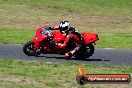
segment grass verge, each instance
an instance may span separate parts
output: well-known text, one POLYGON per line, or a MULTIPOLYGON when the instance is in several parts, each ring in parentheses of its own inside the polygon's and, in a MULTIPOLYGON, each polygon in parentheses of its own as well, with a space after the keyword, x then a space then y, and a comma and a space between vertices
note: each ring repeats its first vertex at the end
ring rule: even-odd
POLYGON ((97 43, 97 47, 106 48, 127 48, 132 49, 131 43, 132 43, 132 14, 132 4, 131 0, 82 0, 62 0, 64 1, 58 0, 22 0, 24 1, 16 0, 0 0, 0 14, 1 12, 0 16, 0 43, 5 44, 23 44, 30 40, 34 37, 35 31, 36 30, 27 30, 30 29, 39 28, 36 26, 48 24, 54 25, 58 25, 59 21, 64 20, 68 20, 71 24, 73 26, 80 30, 79 31, 97 32, 100 37, 99 43, 98 41, 97 43))
MULTIPOLYGON (((75 78, 76 76, 77 67, 80 66, 76 63, 71 63, 67 62, 62 64, 56 63, 37 62, 29 61, 18 61, 11 59, 0 59, 0 86, 3 88, 41 88, 107 88, 115 88, 118 86, 120 86, 120 88, 125 88, 123 87, 131 88, 132 86, 132 84, 122 84, 124 85, 116 84, 115 85, 109 84, 96 84, 92 85, 88 84, 83 86, 79 86, 76 82, 75 78)), ((98 66, 90 64, 86 65, 81 65, 86 69, 87 73, 102 74, 128 74, 132 75, 132 66, 98 66)))
MULTIPOLYGON (((99 48, 127 48, 132 49, 131 42, 132 44, 132 33, 96 33, 99 35, 100 39, 97 43, 96 47, 99 48)), ((24 44, 28 41, 29 41, 34 38, 35 34, 35 30, 21 29, 9 29, 4 28, 0 29, 0 43, 5 44, 24 44)))
POLYGON ((5 44, 23 44, 32 39, 35 37, 35 30, 31 30, 19 29, 13 29, 5 28, 1 28, 0 31, 0 43, 5 44))
POLYGON ((47 7, 45 8, 49 8, 61 10, 72 12, 87 13, 91 14, 92 15, 96 15, 94 14, 101 15, 113 15, 117 16, 122 15, 131 15, 132 17, 132 4, 131 0, 115 0, 117 1, 113 0, 91 0, 93 1, 89 0, 71 0, 73 1, 69 0, 62 0, 64 1, 58 0, 53 0, 55 1, 51 0, 25 0, 21 1, 16 0, 12 0, 4 1, 6 0, 1 0, 2 5, 3 3, 10 4, 19 4, 23 5, 23 4, 31 6, 34 8, 42 8, 40 9, 47 7))

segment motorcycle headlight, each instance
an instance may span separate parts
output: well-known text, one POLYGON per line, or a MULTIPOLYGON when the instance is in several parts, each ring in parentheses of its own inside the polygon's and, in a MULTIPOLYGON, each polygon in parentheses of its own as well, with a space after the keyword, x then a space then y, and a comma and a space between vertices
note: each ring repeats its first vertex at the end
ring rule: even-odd
POLYGON ((35 39, 38 40, 38 38, 39 37, 35 36, 35 39))

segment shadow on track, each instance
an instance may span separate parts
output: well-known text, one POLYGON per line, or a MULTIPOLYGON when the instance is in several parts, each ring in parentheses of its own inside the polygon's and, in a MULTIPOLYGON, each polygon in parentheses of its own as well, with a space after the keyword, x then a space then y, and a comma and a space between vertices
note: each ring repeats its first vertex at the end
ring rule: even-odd
MULTIPOLYGON (((83 59, 73 58, 73 57, 70 59, 68 60, 74 60, 87 61, 111 61, 109 60, 97 59, 90 59, 92 58, 83 59)), ((40 57, 52 58, 59 59, 66 59, 63 57, 58 57, 54 56, 56 57, 52 56, 37 56, 40 57)))

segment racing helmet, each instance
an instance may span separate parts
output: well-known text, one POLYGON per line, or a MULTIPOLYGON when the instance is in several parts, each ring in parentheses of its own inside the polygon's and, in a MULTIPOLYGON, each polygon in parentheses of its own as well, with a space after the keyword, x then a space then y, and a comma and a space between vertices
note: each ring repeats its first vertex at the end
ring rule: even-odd
POLYGON ((64 34, 64 33, 68 32, 70 25, 68 21, 62 21, 59 26, 60 30, 60 32, 64 34))

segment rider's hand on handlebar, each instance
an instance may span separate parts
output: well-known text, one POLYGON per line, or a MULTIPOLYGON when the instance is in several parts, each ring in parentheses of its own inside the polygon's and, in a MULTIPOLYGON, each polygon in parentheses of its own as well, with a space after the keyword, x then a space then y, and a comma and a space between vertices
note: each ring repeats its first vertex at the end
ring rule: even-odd
POLYGON ((49 25, 48 28, 49 30, 53 30, 55 28, 49 25))
POLYGON ((53 27, 49 26, 49 30, 52 30, 53 27))

